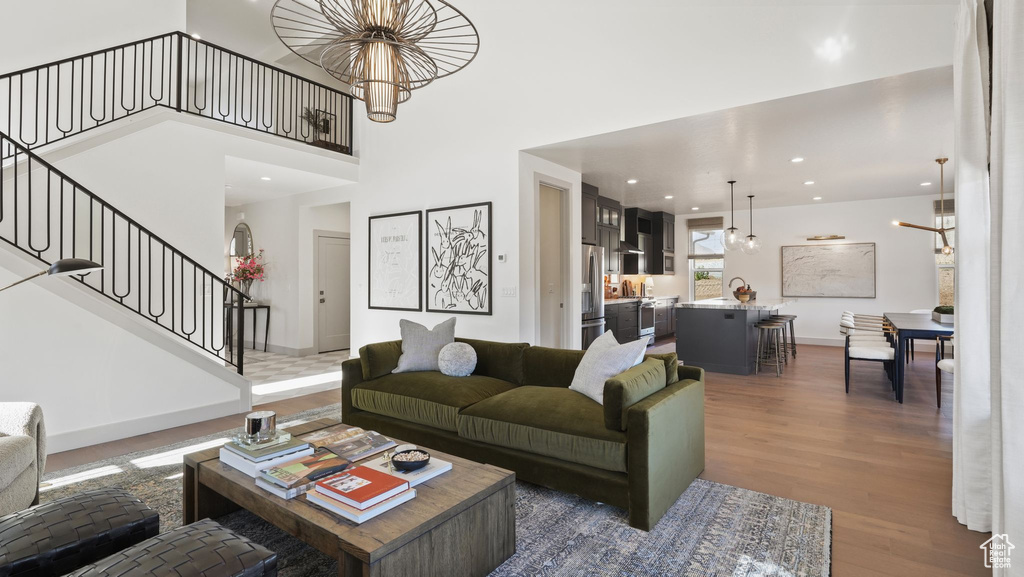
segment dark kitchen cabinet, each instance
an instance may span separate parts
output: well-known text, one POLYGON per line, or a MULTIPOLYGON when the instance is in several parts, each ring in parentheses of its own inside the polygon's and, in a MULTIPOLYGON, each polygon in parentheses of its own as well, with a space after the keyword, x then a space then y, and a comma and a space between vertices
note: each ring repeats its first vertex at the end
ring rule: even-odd
POLYGON ((599 244, 597 225, 598 221, 598 188, 583 182, 582 188, 581 203, 581 220, 582 244, 595 245, 599 244))
POLYGON ((675 273, 674 258, 675 232, 675 216, 665 212, 658 212, 651 215, 653 243, 653 254, 648 266, 648 274, 665 275, 671 275, 675 273))
POLYGON ((674 216, 663 212, 660 213, 662 220, 663 251, 668 252, 675 252, 675 227, 674 216))
POLYGON ((619 245, 619 229, 608 226, 598 225, 598 246, 604 247, 603 256, 604 269, 606 274, 621 274, 621 255, 617 252, 619 245))
POLYGON ((635 341, 639 338, 639 306, 637 302, 629 302, 607 306, 606 310, 613 308, 616 310, 616 323, 617 331, 615 335, 618 342, 623 343, 635 341))
POLYGON ((606 323, 605 328, 605 332, 611 332, 616 339, 619 339, 620 330, 618 324, 618 305, 608 305, 606 302, 605 309, 605 319, 606 323))
POLYGON ((675 305, 678 301, 678 298, 664 299, 657 299, 655 306, 655 337, 658 338, 675 333, 675 305))
POLYGON ((621 206, 619 202, 605 197, 599 196, 597 200, 597 217, 598 245, 604 248, 604 262, 606 274, 618 274, 622 273, 621 260, 621 253, 618 252, 620 241, 621 206))

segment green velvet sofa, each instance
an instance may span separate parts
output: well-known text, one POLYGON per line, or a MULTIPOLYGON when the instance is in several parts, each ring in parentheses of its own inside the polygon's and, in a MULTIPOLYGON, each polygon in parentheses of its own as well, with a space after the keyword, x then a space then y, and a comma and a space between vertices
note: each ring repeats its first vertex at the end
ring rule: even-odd
POLYGON ((474 347, 479 360, 471 377, 449 377, 437 372, 392 373, 401 354, 401 340, 374 344, 360 348, 360 358, 343 362, 342 399, 343 422, 468 459, 513 470, 519 479, 627 509, 631 526, 649 531, 704 468, 704 370, 677 364, 676 355, 648 355, 641 364, 606 382, 604 406, 568 388, 584 352, 531 346, 527 344, 458 339, 474 347))

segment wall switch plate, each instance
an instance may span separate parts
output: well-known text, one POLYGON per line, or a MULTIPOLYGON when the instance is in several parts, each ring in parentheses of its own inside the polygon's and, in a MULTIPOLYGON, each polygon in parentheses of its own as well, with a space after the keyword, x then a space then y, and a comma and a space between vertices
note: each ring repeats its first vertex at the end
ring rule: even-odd
POLYGON ((502 296, 509 297, 516 297, 516 287, 503 287, 502 292, 502 296))

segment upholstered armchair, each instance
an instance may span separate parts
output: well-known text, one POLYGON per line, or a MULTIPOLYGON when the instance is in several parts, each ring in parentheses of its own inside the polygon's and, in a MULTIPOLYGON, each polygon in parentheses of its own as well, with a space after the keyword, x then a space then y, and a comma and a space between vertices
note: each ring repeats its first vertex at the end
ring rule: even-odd
POLYGON ((26 508, 38 502, 38 491, 41 478, 45 470, 46 450, 46 437, 42 410, 37 404, 25 402, 0 402, 0 517, 26 508))

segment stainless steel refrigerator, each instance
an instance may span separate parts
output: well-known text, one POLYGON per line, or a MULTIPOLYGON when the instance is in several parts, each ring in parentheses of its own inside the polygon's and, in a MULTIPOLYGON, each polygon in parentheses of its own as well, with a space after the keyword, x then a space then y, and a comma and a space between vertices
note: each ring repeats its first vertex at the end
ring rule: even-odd
POLYGON ((583 245, 582 278, 582 349, 588 349, 591 343, 605 332, 604 289, 603 247, 587 245, 583 245))

